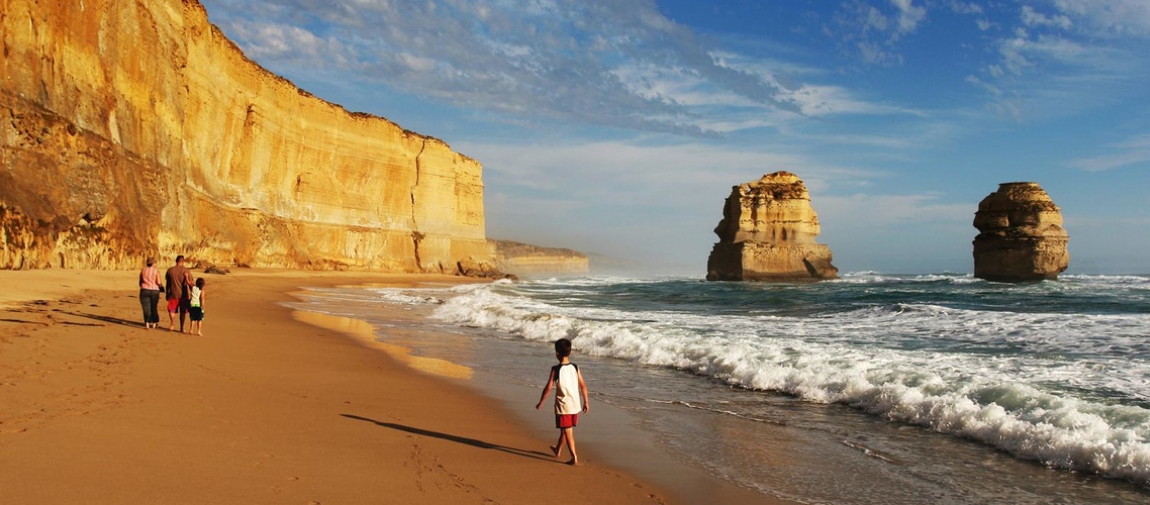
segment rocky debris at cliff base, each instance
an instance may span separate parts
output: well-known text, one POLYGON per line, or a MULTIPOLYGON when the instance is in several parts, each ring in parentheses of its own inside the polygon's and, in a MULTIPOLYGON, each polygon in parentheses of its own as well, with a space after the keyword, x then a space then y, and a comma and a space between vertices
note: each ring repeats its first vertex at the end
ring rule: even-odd
POLYGON ((765 175, 759 180, 734 186, 724 205, 723 217, 714 231, 719 238, 708 259, 706 280, 811 281, 837 278, 837 270, 832 263, 832 254, 829 247, 814 241, 821 231, 817 215, 810 203, 810 198, 804 183, 793 173, 781 171, 765 175))
POLYGON ((206 274, 226 275, 230 273, 229 269, 213 264, 207 263, 203 271, 206 274))
POLYGON ((469 257, 457 262, 456 269, 457 275, 476 278, 497 279, 504 279, 519 280, 516 276, 502 272, 496 268, 491 263, 484 261, 477 261, 473 258, 469 257))
POLYGON ((999 282, 1023 282, 1054 279, 1069 267, 1068 234, 1064 228, 1060 209, 1040 186, 1033 182, 1001 183, 996 192, 990 194, 980 202, 973 223, 980 233, 973 240, 974 277, 999 282))

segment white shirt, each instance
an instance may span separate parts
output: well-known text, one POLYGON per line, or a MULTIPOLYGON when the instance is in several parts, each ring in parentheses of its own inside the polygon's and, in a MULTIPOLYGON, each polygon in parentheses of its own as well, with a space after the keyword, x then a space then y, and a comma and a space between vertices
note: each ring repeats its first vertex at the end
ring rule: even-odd
POLYGON ((582 410, 582 405, 579 390, 578 367, 572 363, 558 365, 552 368, 555 372, 556 391, 555 402, 555 414, 579 414, 582 410))

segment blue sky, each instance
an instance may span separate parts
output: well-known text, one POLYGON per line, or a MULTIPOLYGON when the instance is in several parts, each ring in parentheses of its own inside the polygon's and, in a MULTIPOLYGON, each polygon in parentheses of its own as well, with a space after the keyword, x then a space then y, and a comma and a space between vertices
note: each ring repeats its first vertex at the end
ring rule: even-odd
POLYGON ((978 202, 1004 181, 1038 181, 1061 208, 1070 237, 1071 273, 1150 273, 1150 78, 1150 0, 850 0, 846 1, 548 0, 204 0, 211 19, 255 61, 328 101, 391 119, 405 128, 439 138, 484 164, 488 236, 612 255, 670 272, 703 275, 724 199, 733 186, 781 169, 796 173, 806 182, 823 228, 819 241, 832 247, 840 271, 971 272, 972 219, 978 202))

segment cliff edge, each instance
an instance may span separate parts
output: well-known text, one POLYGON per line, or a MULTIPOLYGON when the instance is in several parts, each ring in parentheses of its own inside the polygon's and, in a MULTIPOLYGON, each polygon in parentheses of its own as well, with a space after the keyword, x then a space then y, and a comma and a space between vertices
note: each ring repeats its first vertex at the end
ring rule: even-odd
POLYGON ((87 0, 78 3, 4 0, 0 20, 3 49, 0 75, 0 268, 17 269, 60 267, 119 269, 139 267, 146 256, 170 258, 180 253, 202 262, 264 267, 458 273, 464 266, 488 268, 494 264, 485 236, 482 166, 436 139, 407 131, 386 119, 349 111, 313 96, 250 61, 207 18, 204 8, 194 0, 87 0))
POLYGON ((590 264, 588 256, 573 249, 544 247, 511 241, 491 239, 495 249, 496 267, 500 271, 518 275, 561 274, 584 274, 589 272, 590 264))
POLYGON ((793 173, 781 171, 765 175, 759 180, 735 186, 725 202, 723 217, 714 231, 720 239, 714 246, 707 263, 707 280, 809 281, 837 278, 837 269, 831 264, 832 254, 828 246, 816 243, 815 239, 821 231, 817 215, 810 203, 810 198, 804 183, 793 173))

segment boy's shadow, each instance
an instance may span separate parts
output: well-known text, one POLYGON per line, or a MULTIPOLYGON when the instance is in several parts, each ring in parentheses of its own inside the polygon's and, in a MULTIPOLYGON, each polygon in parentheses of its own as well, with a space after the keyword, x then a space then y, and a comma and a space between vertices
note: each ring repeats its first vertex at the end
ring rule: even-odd
POLYGON ((484 449, 492 449, 517 455, 552 462, 561 463, 551 455, 538 451, 530 451, 486 442, 479 440, 393 423, 385 422, 350 414, 339 414, 343 417, 373 423, 379 426, 389 428, 414 434, 446 440, 484 449))

